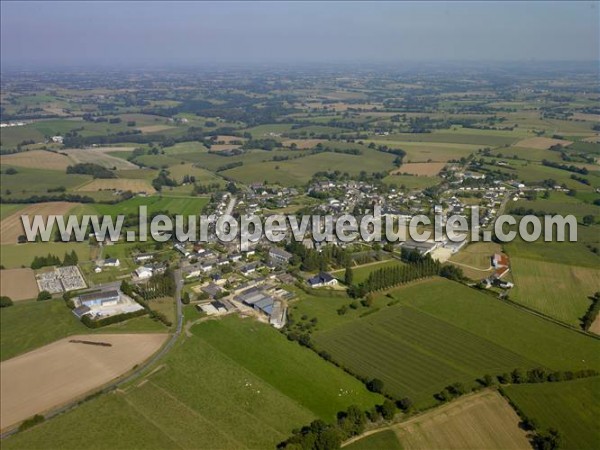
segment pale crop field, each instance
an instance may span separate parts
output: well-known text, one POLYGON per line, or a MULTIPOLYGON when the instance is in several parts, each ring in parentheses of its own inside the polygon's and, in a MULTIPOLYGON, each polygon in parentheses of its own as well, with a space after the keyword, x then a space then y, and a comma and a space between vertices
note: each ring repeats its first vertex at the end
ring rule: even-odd
POLYGON ((0 223, 0 244, 16 244, 19 236, 24 234, 21 216, 27 214, 32 222, 34 215, 40 215, 46 218, 50 215, 66 215, 73 207, 80 205, 76 203, 60 202, 48 202, 39 204, 32 204, 12 214, 4 219, 0 223))
POLYGON ((37 284, 33 270, 29 268, 18 268, 16 269, 8 269, 0 270, 0 295, 9 297, 14 301, 36 298, 38 292, 37 284))
POLYGON ((542 137, 535 137, 521 140, 516 143, 515 146, 519 147, 539 149, 548 149, 555 145, 569 146, 568 145, 572 144, 572 141, 557 139, 548 138, 542 137))
POLYGON ((2 400, 0 407, 1 411, 0 428, 5 429, 35 415, 79 397, 121 375, 131 370, 158 350, 167 338, 167 334, 107 334, 105 335, 89 335, 71 336, 17 357, 5 361, 0 364, 0 389, 2 400), (106 343, 112 346, 103 346, 69 342, 73 339, 106 343))
POLYGON ((496 449, 500 450, 511 449, 530 449, 531 447, 524 431, 519 426, 520 419, 504 398, 495 391, 485 391, 475 394, 469 395, 394 427, 394 430, 404 450, 436 449, 496 449))
POLYGON ((90 163, 97 164, 110 169, 115 168, 118 170, 137 169, 138 166, 124 159, 108 154, 110 152, 114 152, 133 151, 134 147, 102 147, 104 148, 82 149, 71 149, 62 151, 65 153, 72 159, 74 163, 90 163))
POLYGON ((143 193, 152 194, 156 192, 148 180, 140 179, 133 179, 116 178, 112 179, 96 179, 78 188, 77 191, 88 192, 107 190, 130 191, 136 193, 143 193))
POLYGON ((62 154, 41 150, 34 150, 29 151, 0 156, 0 164, 21 167, 57 170, 65 171, 68 166, 73 164, 70 158, 62 154))
POLYGON ((420 176, 436 176, 443 169, 446 164, 443 162, 429 163, 410 163, 404 164, 399 168, 391 172, 392 175, 397 174, 406 174, 420 176))

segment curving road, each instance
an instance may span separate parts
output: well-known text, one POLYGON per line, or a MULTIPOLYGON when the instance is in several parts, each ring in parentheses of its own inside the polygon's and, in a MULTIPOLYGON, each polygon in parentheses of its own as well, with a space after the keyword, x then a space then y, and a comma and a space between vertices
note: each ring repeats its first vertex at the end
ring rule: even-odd
MULTIPOLYGON (((88 398, 109 392, 141 376, 145 370, 152 366, 170 351, 180 335, 183 327, 183 318, 181 298, 181 292, 183 285, 183 281, 181 275, 181 269, 176 269, 173 274, 176 284, 176 290, 175 294, 177 322, 175 331, 165 345, 156 353, 150 358, 138 366, 135 370, 124 377, 115 380, 102 388, 87 395, 86 399, 80 399, 74 400, 64 405, 53 409, 44 415, 45 419, 49 419, 75 408, 88 398)), ((18 432, 18 428, 14 428, 0 434, 0 439, 3 439, 18 432)))

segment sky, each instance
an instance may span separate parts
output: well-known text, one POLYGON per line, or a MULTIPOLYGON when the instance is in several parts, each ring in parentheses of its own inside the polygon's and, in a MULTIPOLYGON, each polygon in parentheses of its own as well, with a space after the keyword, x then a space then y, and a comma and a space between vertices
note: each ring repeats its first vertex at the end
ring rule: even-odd
POLYGON ((599 59, 600 4, 596 2, 357 2, 166 2, 14 1, 0 2, 0 61, 3 67, 21 66, 150 65, 155 66, 217 64, 339 63, 426 61, 594 61, 599 59))

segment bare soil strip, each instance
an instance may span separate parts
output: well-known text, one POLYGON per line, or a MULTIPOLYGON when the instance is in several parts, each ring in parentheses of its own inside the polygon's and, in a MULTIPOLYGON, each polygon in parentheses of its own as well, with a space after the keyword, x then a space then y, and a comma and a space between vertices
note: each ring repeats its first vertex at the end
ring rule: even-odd
POLYGON ((10 269, 0 270, 0 296, 8 296, 14 301, 30 299, 37 297, 38 293, 38 288, 33 269, 27 268, 19 268, 17 269, 10 269))

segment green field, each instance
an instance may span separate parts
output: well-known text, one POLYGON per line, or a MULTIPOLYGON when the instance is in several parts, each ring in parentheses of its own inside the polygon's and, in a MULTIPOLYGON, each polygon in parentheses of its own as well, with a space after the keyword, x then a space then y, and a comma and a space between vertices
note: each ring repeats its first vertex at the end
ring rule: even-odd
POLYGON ((589 180, 590 185, 585 185, 575 180, 571 179, 572 172, 553 167, 545 166, 535 162, 529 162, 508 160, 509 168, 487 165, 484 168, 498 170, 526 184, 539 184, 545 180, 550 179, 561 185, 565 185, 569 189, 585 191, 591 191, 600 186, 600 176, 591 172, 583 177, 589 180))
POLYGON ((600 226, 594 226, 588 227, 579 225, 577 231, 577 242, 544 242, 542 239, 534 242, 525 242, 518 238, 508 243, 504 244, 504 248, 511 258, 518 257, 542 261, 552 262, 569 265, 596 268, 600 267, 600 256, 592 252, 588 246, 597 247, 600 242, 600 226))
POLYGON ((453 143, 496 147, 495 146, 509 145, 515 143, 520 137, 510 132, 489 131, 477 130, 458 129, 454 130, 436 130, 431 133, 410 134, 406 133, 401 133, 388 136, 384 140, 415 142, 453 143))
POLYGON ((534 419, 542 431, 553 427, 560 432, 561 438, 560 448, 571 450, 588 449, 597 448, 600 441, 600 429, 597 424, 600 416, 600 377, 555 383, 514 385, 502 388, 511 401, 530 418, 534 419))
POLYGON ((30 267, 35 256, 47 256, 49 253, 57 256, 62 259, 65 253, 70 252, 74 250, 77 254, 80 262, 90 261, 90 247, 88 243, 70 242, 43 242, 35 243, 31 242, 26 244, 7 244, 1 246, 0 255, 0 264, 9 269, 11 268, 30 267))
MULTIPOLYGON (((375 263, 371 263, 360 266, 355 267, 352 269, 353 275, 353 284, 359 284, 366 280, 373 271, 384 268, 397 267, 395 266, 403 265, 403 263, 395 259, 389 260, 379 261, 375 263)), ((344 282, 345 270, 333 272, 335 273, 331 273, 342 282, 344 282)))
POLYGON ((1 220, 11 215, 21 209, 25 207, 27 205, 21 204, 0 204, 0 220, 1 220))
MULTIPOLYGON (((533 201, 521 199, 517 202, 512 202, 506 207, 509 211, 513 208, 520 207, 537 211, 544 211, 546 214, 575 215, 580 222, 583 216, 588 215, 600 216, 600 207, 589 203, 584 202, 577 198, 565 194, 561 192, 551 192, 550 198, 546 199, 539 197, 533 201)), ((600 195, 595 194, 592 198, 600 198, 600 195)))
POLYGON ((175 446, 189 448, 273 448, 291 434, 292 429, 307 424, 318 416, 331 421, 336 412, 355 403, 365 408, 382 401, 381 397, 367 392, 361 383, 323 360, 309 350, 287 340, 273 328, 251 321, 231 317, 220 321, 211 321, 192 327, 192 334, 181 341, 164 359, 162 368, 148 376, 148 381, 131 385, 123 391, 92 400, 81 407, 30 430, 3 441, 3 448, 45 448, 49 439, 59 448, 79 448, 82 430, 91 440, 93 448, 130 448, 142 445, 146 448, 162 448, 175 446), (113 420, 117 420, 119 431, 115 433, 113 420), (244 345, 238 345, 242 337, 244 345))
MULTIPOLYGON (((243 166, 224 171, 223 174, 236 180, 247 183, 267 181, 271 183, 277 183, 288 186, 301 185, 309 181, 316 172, 323 171, 333 171, 337 170, 351 174, 358 175, 361 171, 372 172, 386 172, 394 168, 393 163, 395 156, 391 154, 385 153, 362 147, 363 155, 356 155, 327 152, 307 156, 286 161, 272 161, 250 164, 245 162, 243 166)), ((278 151, 278 155, 284 151, 278 151)))
POLYGON ((578 326, 581 318, 587 310, 591 302, 588 298, 600 289, 600 269, 584 267, 513 257, 511 261, 511 269, 515 286, 510 295, 512 299, 529 307, 574 326, 578 326))
POLYGON ((421 142, 399 141, 386 139, 380 140, 367 141, 380 145, 386 145, 393 148, 399 148, 406 151, 406 156, 403 161, 407 163, 414 162, 444 162, 454 159, 459 159, 462 157, 466 157, 478 150, 481 146, 477 145, 456 143, 436 142, 421 142))
POLYGON ((128 332, 163 332, 167 329, 161 324, 146 317, 141 317, 95 330, 90 329, 83 325, 69 310, 62 299, 57 299, 42 302, 32 301, 17 302, 9 308, 3 308, 0 317, 0 359, 5 360, 40 347, 70 335, 77 334, 87 334, 95 332, 107 333, 128 332))
MULTIPOLYGON (((12 175, 0 174, 0 184, 2 187, 2 196, 6 198, 15 198, 19 199, 29 197, 33 195, 44 195, 48 193, 48 189, 55 189, 61 187, 71 189, 82 185, 93 179, 88 175, 70 174, 68 175, 64 172, 53 170, 36 169, 17 167, 18 174, 12 175)), ((3 170, 7 167, 3 165, 3 170)))
MULTIPOLYGON (((378 377, 384 381, 386 391, 398 397, 408 396, 422 405, 433 404, 433 394, 447 385, 457 381, 469 384, 486 373, 495 375, 518 367, 522 368, 542 366, 554 369, 573 369, 600 366, 595 356, 600 349, 599 342, 517 309, 490 296, 456 283, 441 279, 431 280, 395 289, 391 294, 400 302, 363 318, 342 316, 337 322, 326 322, 330 328, 321 327, 315 334, 314 340, 318 348, 328 351, 336 361, 365 377, 378 377)), ((318 309, 312 314, 306 307, 302 312, 310 317, 314 314, 321 321, 318 309)))
POLYGON ((486 373, 497 374, 516 367, 533 367, 538 364, 502 347, 412 308, 403 306, 394 306, 364 318, 319 335, 316 340, 318 346, 331 354, 333 358, 360 375, 380 379, 384 382, 384 391, 398 398, 407 397, 424 406, 434 403, 433 394, 440 391, 446 386, 458 381, 468 384, 486 373))
POLYGON ((395 174, 386 176, 382 181, 389 185, 394 185, 399 188, 403 186, 407 189, 422 189, 434 186, 440 183, 441 179, 437 177, 421 176, 416 176, 395 174))
POLYGON ((167 211, 172 214, 177 214, 188 215, 199 214, 210 199, 206 197, 173 197, 157 195, 146 197, 135 197, 125 201, 113 205, 105 204, 97 204, 91 205, 99 215, 137 214, 140 206, 145 205, 149 214, 161 211, 167 211))

